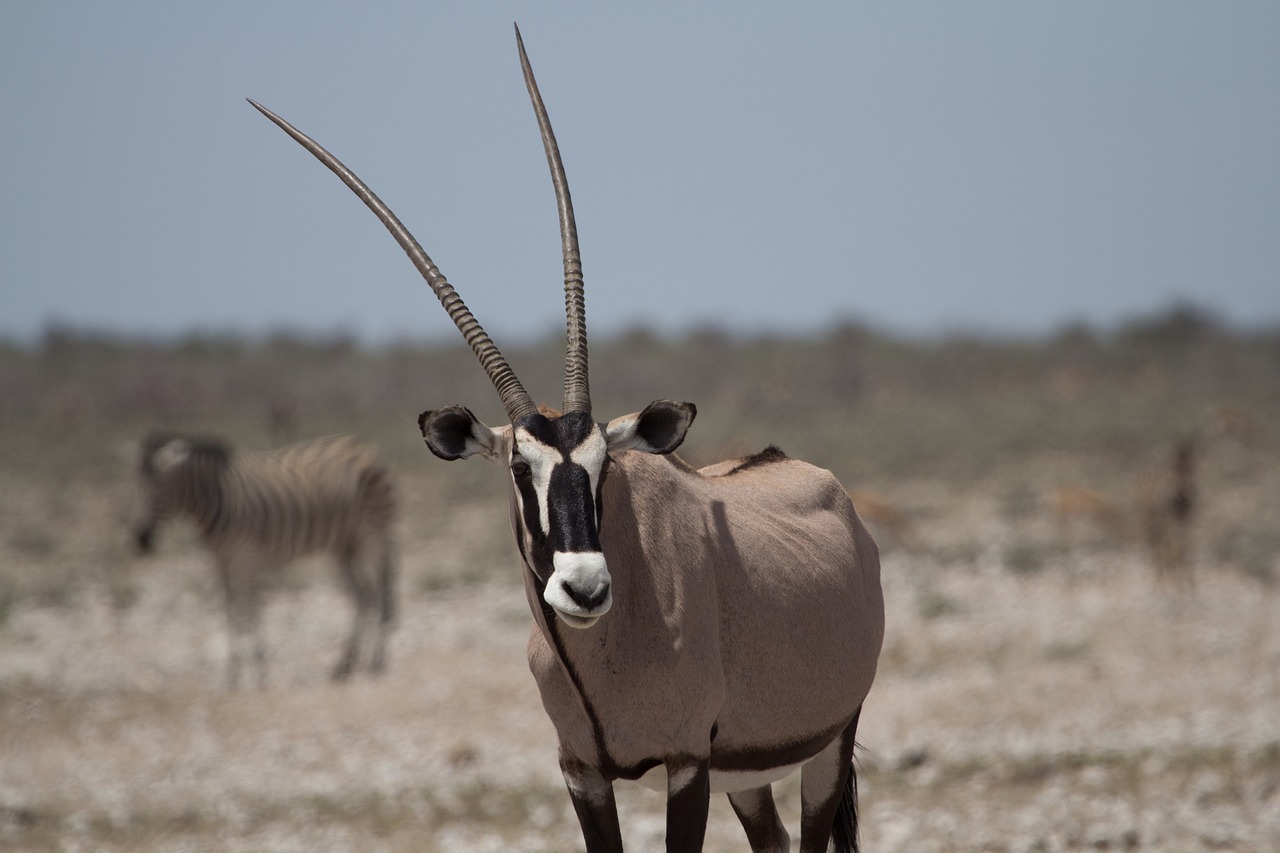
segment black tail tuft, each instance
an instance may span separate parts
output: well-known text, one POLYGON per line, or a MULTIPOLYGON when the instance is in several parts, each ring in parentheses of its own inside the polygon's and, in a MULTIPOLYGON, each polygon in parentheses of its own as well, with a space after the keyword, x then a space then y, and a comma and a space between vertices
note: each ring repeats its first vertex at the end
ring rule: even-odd
POLYGON ((833 850, 837 853, 857 853, 860 849, 858 835, 857 790, 856 766, 851 762, 845 788, 838 807, 833 826, 832 835, 833 850))

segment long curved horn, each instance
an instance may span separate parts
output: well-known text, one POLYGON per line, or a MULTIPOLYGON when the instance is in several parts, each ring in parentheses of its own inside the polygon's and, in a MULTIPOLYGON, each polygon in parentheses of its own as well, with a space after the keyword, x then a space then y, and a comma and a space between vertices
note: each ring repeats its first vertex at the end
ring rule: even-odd
POLYGON ((591 408, 588 374, 588 352, 582 267, 572 203, 558 147, 517 26, 516 35, 523 74, 537 118, 556 195, 562 241, 566 314, 566 359, 563 409, 567 412, 580 411, 590 414, 591 408))
POLYGON ((452 286, 416 240, 395 215, 355 174, 314 140, 268 109, 250 98, 248 102, 298 142, 341 179, 374 213, 395 239, 427 282, 478 358, 498 393, 512 423, 538 410, 536 404, 520 382, 506 360, 452 286))

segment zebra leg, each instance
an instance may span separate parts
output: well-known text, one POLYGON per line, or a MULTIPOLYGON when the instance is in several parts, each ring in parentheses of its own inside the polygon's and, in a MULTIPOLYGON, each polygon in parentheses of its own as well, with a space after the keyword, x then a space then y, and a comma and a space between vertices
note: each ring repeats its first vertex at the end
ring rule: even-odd
POLYGON ((229 639, 227 673, 227 688, 232 691, 239 690, 241 670, 245 658, 251 650, 256 666, 258 686, 265 687, 266 673, 266 651, 260 631, 258 592, 246 567, 229 560, 219 562, 218 569, 223 589, 229 639))
POLYGON ((238 645, 237 638, 238 628, 234 604, 234 596, 228 566, 219 561, 218 568, 219 580, 223 589, 224 609, 227 620, 228 651, 226 677, 226 686, 229 691, 237 691, 239 682, 238 645))
POLYGON ((771 786, 766 785, 760 788, 727 794, 728 798, 747 835, 752 853, 787 853, 790 849, 790 837, 778 813, 772 794, 771 786))
POLYGON ((382 674, 386 668, 386 649, 388 638, 396 617, 396 572, 394 548, 388 538, 382 549, 377 586, 379 594, 379 619, 374 651, 370 664, 370 671, 375 674, 382 674))
POLYGON ((825 749, 803 766, 801 780, 802 815, 800 853, 826 853, 835 829, 837 853, 854 853, 858 850, 856 816, 856 792, 854 788, 852 758, 860 708, 850 723, 825 749), (838 812, 846 824, 836 829, 835 824, 838 812))
POLYGON ((354 607, 353 623, 345 651, 332 671, 331 676, 333 680, 347 680, 359 661, 362 636, 367 615, 373 606, 373 594, 367 579, 361 574, 362 561, 355 552, 342 554, 339 559, 339 570, 354 607))
POLYGON ((261 629, 261 609, 258 591, 255 589, 249 592, 249 609, 250 631, 253 642, 253 653, 257 678, 257 686, 259 690, 265 689, 267 685, 268 656, 264 638, 261 629))

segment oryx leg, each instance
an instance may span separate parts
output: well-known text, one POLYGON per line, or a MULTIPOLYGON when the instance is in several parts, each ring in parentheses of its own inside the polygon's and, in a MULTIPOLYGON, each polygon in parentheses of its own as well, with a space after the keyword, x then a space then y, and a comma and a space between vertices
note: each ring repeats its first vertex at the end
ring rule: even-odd
POLYGON ((771 785, 744 791, 729 793, 728 798, 746 833, 753 853, 787 853, 790 849, 790 837, 778 813, 772 794, 771 785))
POLYGON ((622 853, 623 848, 620 828, 612 783, 594 768, 571 765, 562 762, 561 769, 579 821, 588 853, 622 853))
POLYGON ((666 837, 666 848, 669 853, 695 853, 702 850, 708 815, 710 792, 709 758, 702 758, 666 764, 668 786, 666 837))
MULTIPOLYGON (((801 778, 802 815, 800 853, 825 853, 832 838, 836 817, 851 781, 852 760, 859 711, 850 723, 829 745, 803 766, 801 778)), ((847 815, 851 825, 835 835, 842 843, 837 848, 844 851, 856 849, 856 811, 847 815)))

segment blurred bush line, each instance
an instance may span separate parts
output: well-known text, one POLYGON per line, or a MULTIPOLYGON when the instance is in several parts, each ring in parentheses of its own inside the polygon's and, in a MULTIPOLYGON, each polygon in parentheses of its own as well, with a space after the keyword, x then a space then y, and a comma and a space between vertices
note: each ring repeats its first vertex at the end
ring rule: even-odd
MULTIPOLYGON (((695 401, 700 414, 684 454, 699 463, 773 443, 854 479, 920 477, 959 482, 1045 452, 1094 461, 1100 473, 1205 426, 1213 411, 1225 407, 1242 411, 1265 433, 1280 413, 1280 327, 1236 329, 1201 307, 1177 304, 1104 331, 1079 322, 1035 339, 955 334, 916 340, 848 320, 810 337, 739 336, 710 325, 675 337, 642 328, 591 342, 591 374, 597 418, 607 419, 663 397, 695 401)), ((255 338, 229 334, 193 334, 171 338, 129 337, 52 324, 33 345, 0 342, 0 469, 110 475, 117 445, 156 425, 222 435, 249 447, 267 447, 324 434, 351 432, 380 443, 388 457, 425 457, 415 423, 419 410, 458 401, 491 425, 504 420, 495 395, 470 350, 452 340, 366 346, 343 334, 312 336, 281 332, 255 338)), ((516 346, 499 344, 536 399, 559 405, 564 341, 552 338, 516 346)))

